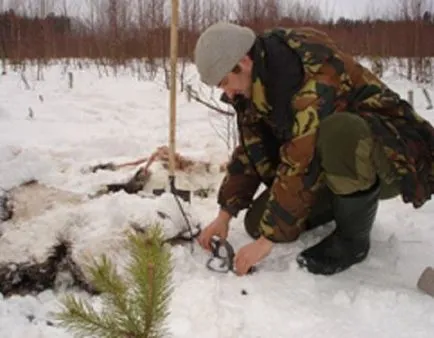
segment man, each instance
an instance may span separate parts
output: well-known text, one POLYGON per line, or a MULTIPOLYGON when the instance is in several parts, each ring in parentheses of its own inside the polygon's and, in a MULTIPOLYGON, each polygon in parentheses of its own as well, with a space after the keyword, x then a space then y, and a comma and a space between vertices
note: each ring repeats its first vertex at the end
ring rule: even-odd
POLYGON ((404 202, 418 208, 431 198, 434 188, 434 128, 418 115, 411 106, 353 58, 339 49, 326 34, 310 28, 274 29, 257 36, 250 28, 221 22, 208 27, 198 39, 195 51, 195 61, 201 80, 211 86, 217 86, 224 91, 222 99, 233 104, 236 111, 240 143, 234 152, 218 194, 219 214, 203 231, 198 240, 203 247, 209 250, 211 236, 227 237, 230 219, 248 207, 244 223, 248 232, 256 240, 237 251, 234 263, 237 274, 243 275, 271 252, 273 243, 294 241, 304 231, 332 220, 336 223, 336 229, 319 243, 298 254, 297 263, 312 273, 330 275, 344 270, 366 258, 370 248, 370 234, 376 215, 379 200, 401 195, 404 202), (268 187, 256 200, 252 200, 262 182, 268 187))

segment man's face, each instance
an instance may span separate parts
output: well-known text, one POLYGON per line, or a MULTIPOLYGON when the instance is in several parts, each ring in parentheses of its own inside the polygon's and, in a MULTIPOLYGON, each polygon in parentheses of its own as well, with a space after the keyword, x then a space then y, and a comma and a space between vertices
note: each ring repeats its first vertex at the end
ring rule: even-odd
POLYGON ((226 75, 219 84, 218 87, 223 90, 228 97, 232 100, 237 95, 242 95, 247 98, 251 98, 251 89, 252 81, 251 76, 252 64, 251 59, 246 56, 242 59, 234 69, 234 70, 226 75))

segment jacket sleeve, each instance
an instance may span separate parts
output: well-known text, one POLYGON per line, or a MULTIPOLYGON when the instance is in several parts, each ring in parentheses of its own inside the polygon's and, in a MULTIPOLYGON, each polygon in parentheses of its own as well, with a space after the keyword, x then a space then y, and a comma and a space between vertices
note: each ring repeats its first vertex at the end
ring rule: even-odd
MULTIPOLYGON (((270 185, 276 173, 276 165, 272 166, 269 150, 264 143, 264 133, 263 126, 260 119, 254 118, 252 114, 249 114, 249 109, 243 100, 235 100, 234 108, 237 112, 237 119, 238 131, 240 135, 239 146, 236 147, 227 166, 226 172, 218 192, 218 203, 220 207, 228 212, 235 217, 241 210, 249 207, 256 192, 259 186, 263 182, 270 185)), ((230 103, 230 101, 223 95, 221 101, 230 103)))
POLYGON ((223 209, 233 216, 237 216, 240 210, 247 208, 251 202, 256 191, 259 186, 260 182, 259 178, 251 166, 248 158, 242 146, 240 145, 233 151, 229 164, 228 162, 226 173, 221 184, 218 194, 218 203, 222 209, 223 209))
POLYGON ((318 160, 315 156, 315 145, 320 118, 328 115, 335 110, 336 88, 339 84, 338 77, 329 75, 336 72, 331 65, 325 65, 314 79, 307 80, 293 98, 298 102, 300 108, 294 111, 294 121, 291 140, 284 143, 280 149, 280 163, 278 167, 276 176, 271 187, 270 196, 266 209, 262 217, 260 226, 261 234, 272 241, 291 241, 297 239, 304 228, 304 224, 313 203, 320 176, 320 170, 318 160))
POLYGON ((239 122, 240 144, 235 150, 227 168, 227 172, 224 178, 218 194, 218 202, 223 209, 236 216, 239 211, 250 206, 252 199, 261 183, 271 186, 276 173, 276 161, 274 157, 278 158, 278 155, 271 154, 269 149, 264 142, 266 138, 271 137, 264 130, 260 121, 256 121, 243 124, 239 122))

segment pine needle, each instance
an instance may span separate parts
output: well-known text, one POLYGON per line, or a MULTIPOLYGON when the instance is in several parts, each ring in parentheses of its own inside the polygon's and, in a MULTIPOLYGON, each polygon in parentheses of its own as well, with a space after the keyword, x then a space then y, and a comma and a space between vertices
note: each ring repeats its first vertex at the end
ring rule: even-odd
POLYGON ((88 267, 93 285, 101 294, 103 310, 98 312, 92 307, 90 303, 70 295, 63 300, 64 310, 56 315, 62 326, 75 333, 75 337, 124 338, 160 338, 166 336, 167 332, 164 322, 169 314, 169 303, 172 292, 171 281, 172 268, 171 263, 171 253, 163 244, 163 236, 160 226, 154 225, 145 235, 136 233, 128 235, 128 247, 131 259, 126 269, 127 276, 121 276, 106 255, 102 255, 99 260, 93 259, 88 267))

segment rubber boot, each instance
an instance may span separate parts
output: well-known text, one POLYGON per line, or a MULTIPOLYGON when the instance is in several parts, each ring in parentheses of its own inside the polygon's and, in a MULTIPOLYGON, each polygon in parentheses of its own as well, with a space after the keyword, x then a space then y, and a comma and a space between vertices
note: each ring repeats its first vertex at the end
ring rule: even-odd
POLYGON ((306 268, 310 272, 316 274, 331 275, 347 269, 351 266, 364 260, 368 254, 370 247, 370 234, 377 212, 379 200, 379 184, 377 183, 367 191, 359 192, 349 195, 335 195, 333 199, 333 207, 336 225, 336 229, 328 236, 319 243, 305 250, 298 255, 297 261, 300 266, 306 268))

